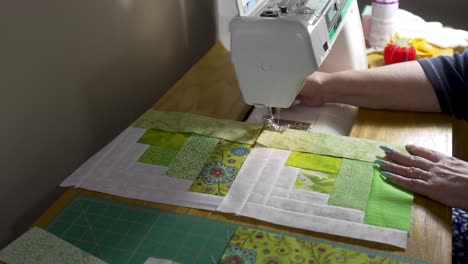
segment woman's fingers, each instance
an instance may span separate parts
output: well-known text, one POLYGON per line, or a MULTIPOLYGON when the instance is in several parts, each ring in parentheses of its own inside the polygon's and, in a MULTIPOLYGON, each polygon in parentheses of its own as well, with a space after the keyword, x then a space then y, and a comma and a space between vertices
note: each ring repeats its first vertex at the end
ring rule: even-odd
POLYGON ((427 181, 430 177, 430 173, 419 168, 413 167, 407 167, 403 166, 383 160, 378 159, 375 162, 380 165, 380 166, 382 170, 390 172, 394 174, 403 176, 409 178, 422 180, 427 181))
POLYGON ((406 167, 412 167, 421 169, 425 171, 427 171, 431 168, 433 167, 433 162, 424 158, 418 156, 410 155, 397 151, 387 147, 382 146, 381 148, 385 151, 386 157, 399 164, 406 167))
POLYGON ((447 156, 439 152, 429 149, 426 148, 413 145, 406 145, 406 149, 413 155, 415 155, 436 163, 445 158, 447 158, 447 156))
POLYGON ((381 175, 383 176, 389 181, 403 188, 408 190, 425 196, 429 196, 431 193, 431 187, 429 183, 425 181, 417 179, 411 178, 406 177, 388 172, 382 172, 381 175))

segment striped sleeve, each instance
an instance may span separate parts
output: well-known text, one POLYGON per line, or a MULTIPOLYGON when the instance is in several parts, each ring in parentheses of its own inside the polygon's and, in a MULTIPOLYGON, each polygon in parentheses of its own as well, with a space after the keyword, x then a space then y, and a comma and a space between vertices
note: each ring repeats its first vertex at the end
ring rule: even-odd
POLYGON ((433 58, 418 60, 428 78, 432 84, 438 99, 441 108, 443 112, 453 114, 456 118, 468 120, 468 51, 466 51, 461 54, 457 53, 452 56, 441 56, 433 58))

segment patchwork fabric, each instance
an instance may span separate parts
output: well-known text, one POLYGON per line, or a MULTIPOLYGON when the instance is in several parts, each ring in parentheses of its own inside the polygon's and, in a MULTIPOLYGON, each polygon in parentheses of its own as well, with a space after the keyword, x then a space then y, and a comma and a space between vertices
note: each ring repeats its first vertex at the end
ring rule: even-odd
POLYGON ((327 204, 355 209, 363 211, 366 209, 368 199, 374 173, 374 164, 372 163, 355 160, 343 159, 332 191, 327 204))
POLYGON ((249 145, 224 140, 220 140, 210 156, 205 163, 198 176, 193 183, 189 190, 189 191, 221 196, 225 196, 236 177, 241 167, 251 150, 251 146, 249 145))
POLYGON ((156 165, 164 166, 168 166, 172 163, 178 152, 188 139, 191 135, 187 133, 178 133, 163 131, 162 130, 148 129, 142 137, 138 141, 138 143, 150 145, 149 147, 138 160, 138 162, 146 163, 156 165))
MULTIPOLYGON (((377 210, 387 207, 385 201, 379 203, 378 199, 396 199, 389 203, 397 207, 402 199, 387 191, 370 195, 371 185, 375 181, 373 163, 375 156, 384 155, 379 142, 300 131, 289 129, 283 132, 264 131, 254 149, 249 142, 254 142, 261 128, 244 123, 220 120, 183 113, 163 113, 150 110, 134 123, 134 127, 129 127, 111 143, 82 166, 61 185, 74 186, 137 199, 237 214, 277 224, 319 232, 383 243, 404 248, 407 244, 407 229, 388 228, 386 215, 377 210), (364 224, 364 217, 371 224, 364 224), (365 215, 365 208, 370 212, 365 215)), ((411 219, 411 210, 403 210, 401 219, 411 219)))
POLYGON ((219 263, 223 264, 238 263, 316 263, 375 263, 410 263, 389 258, 387 256, 379 256, 361 252, 331 244, 319 241, 310 241, 300 240, 294 237, 267 232, 258 230, 239 227, 232 237, 219 263))
POLYGON ((214 138, 203 136, 193 134, 185 143, 175 157, 172 163, 168 166, 168 170, 162 174, 165 176, 173 177, 190 180, 194 180, 198 175, 207 159, 212 151, 219 141, 219 138, 214 138))
POLYGON ((2 250, 0 252, 0 260, 7 263, 28 263, 47 264, 54 263, 73 264, 77 263, 90 264, 105 264, 105 262, 76 247, 69 243, 44 230, 37 227, 34 227, 28 231, 16 240, 2 250))
MULTIPOLYGON (((318 133, 306 131, 301 131, 292 129, 288 129, 280 133, 274 131, 264 130, 258 139, 257 142, 265 146, 275 148, 326 155, 364 161, 372 162, 379 156, 384 156, 384 152, 380 148, 381 142, 342 136, 318 133)), ((401 146, 394 146, 387 144, 385 145, 401 151, 406 152, 405 148, 401 146)))
POLYGON ((327 173, 323 172, 307 170, 300 170, 294 186, 295 188, 300 189, 323 193, 330 194, 333 188, 336 178, 336 174, 327 173))
POLYGON ((151 129, 155 129, 173 132, 180 132, 195 133, 201 135, 229 140, 232 141, 248 144, 254 144, 257 138, 262 131, 262 127, 251 123, 228 120, 224 120, 206 117, 189 113, 171 112, 160 112, 152 110, 148 110, 138 119, 132 124, 133 127, 137 127, 151 129))
POLYGON ((309 170, 325 172, 336 174, 340 167, 341 162, 341 158, 332 157, 323 155, 316 155, 318 154, 299 152, 293 151, 284 165, 287 166, 296 167, 309 170))
POLYGON ((184 144, 191 135, 188 133, 178 133, 163 131, 162 130, 148 129, 144 135, 138 140, 138 143, 146 144, 148 145, 159 146, 165 148, 169 148, 179 150, 184 144))
POLYGON ((178 152, 178 150, 171 148, 156 146, 149 146, 149 147, 138 160, 138 162, 146 163, 156 165, 164 166, 168 166, 172 163, 178 152))
POLYGON ((364 221, 365 224, 387 227, 408 231, 410 230, 411 224, 411 216, 413 201, 413 194, 394 185, 384 180, 378 169, 375 169, 372 186, 366 211, 364 221))

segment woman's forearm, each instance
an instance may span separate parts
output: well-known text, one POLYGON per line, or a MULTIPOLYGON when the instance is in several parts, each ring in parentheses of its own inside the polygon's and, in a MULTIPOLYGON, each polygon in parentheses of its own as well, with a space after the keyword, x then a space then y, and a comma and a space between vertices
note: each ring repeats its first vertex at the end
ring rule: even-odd
POLYGON ((416 61, 394 64, 373 69, 360 71, 346 71, 334 73, 317 73, 321 88, 324 102, 343 103, 362 107, 380 109, 407 110, 412 111, 437 112, 441 111, 436 95, 420 64, 416 61))

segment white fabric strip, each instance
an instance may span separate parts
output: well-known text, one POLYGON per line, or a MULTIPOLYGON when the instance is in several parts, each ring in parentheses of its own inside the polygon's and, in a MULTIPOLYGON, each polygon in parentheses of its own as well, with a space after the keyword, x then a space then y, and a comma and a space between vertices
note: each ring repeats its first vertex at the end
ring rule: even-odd
POLYGON ((147 145, 136 143, 141 136, 145 133, 146 129, 129 127, 116 138, 110 145, 105 147, 106 151, 101 152, 94 156, 62 183, 62 186, 75 186, 125 197, 203 209, 211 210, 215 210, 222 201, 222 197, 186 191, 191 186, 192 181, 160 175, 168 168, 165 167, 136 162, 148 147, 147 145))
POLYGON ((153 188, 149 187, 145 188, 128 184, 118 183, 120 184, 107 185, 85 184, 80 187, 87 189, 98 191, 119 196, 149 201, 169 204, 194 208, 209 210, 215 210, 222 201, 223 197, 199 193, 183 191, 173 191, 166 189, 153 188))
POLYGON ((329 218, 288 211, 257 204, 247 203, 241 213, 242 215, 277 224, 287 226, 292 226, 298 228, 329 234, 359 239, 387 244, 402 248, 406 248, 408 233, 404 231, 393 229, 362 224, 329 218))
POLYGON ((157 176, 162 174, 168 167, 154 166, 147 164, 140 163, 136 163, 128 169, 126 174, 128 179, 133 181, 133 183, 143 186, 156 186, 161 189, 168 188, 174 188, 177 190, 187 190, 191 187, 192 182, 188 180, 181 179, 164 176, 157 176))
POLYGON ((282 170, 281 175, 277 180, 275 184, 275 186, 271 194, 272 195, 280 197, 284 197, 287 198, 294 189, 295 182, 299 173, 300 169, 295 167, 284 166, 282 170))
POLYGON ((146 131, 146 129, 129 127, 120 134, 112 141, 94 155, 81 166, 61 183, 60 186, 64 187, 80 185, 80 181, 84 181, 90 176, 95 177, 97 167, 103 167, 99 165, 104 161, 105 161, 107 156, 114 151, 115 148, 127 137, 137 138, 134 142, 143 135, 146 131), (91 171, 93 173, 90 175, 91 171))
POLYGON ((222 202, 216 210, 227 213, 239 213, 246 202, 249 196, 256 184, 268 160, 271 156, 273 149, 259 146, 256 146, 245 161, 236 178, 231 186, 229 191, 222 202))
POLYGON ((144 264, 172 264, 173 262, 173 261, 165 259, 156 258, 152 257, 151 257, 147 259, 144 264))
POLYGON ((156 187, 159 189, 164 189, 185 191, 190 188, 192 181, 173 177, 162 176, 163 172, 167 171, 167 167, 143 163, 137 161, 139 158, 146 150, 149 146, 144 144, 136 143, 129 143, 130 146, 127 154, 120 158, 120 166, 113 166, 114 169, 110 172, 114 175, 121 173, 119 180, 139 186, 148 187, 156 187), (120 171, 118 167, 125 168, 120 171))
POLYGON ((294 212, 302 213, 310 215, 314 215, 343 220, 358 223, 363 223, 364 216, 364 212, 358 210, 340 207, 316 204, 303 202, 296 200, 289 199, 285 198, 272 196, 268 201, 267 206, 294 212))
POLYGON ((249 196, 248 202, 251 202, 265 205, 274 187, 276 182, 279 178, 283 177, 283 173, 288 173, 283 171, 284 165, 289 156, 291 152, 287 150, 273 149, 272 153, 269 160, 267 162, 264 169, 258 179, 255 186, 249 196))
POLYGON ((290 192, 289 197, 291 199, 306 202, 306 203, 310 203, 326 205, 328 204, 329 195, 324 193, 315 192, 304 190, 298 189, 294 189, 290 192))

